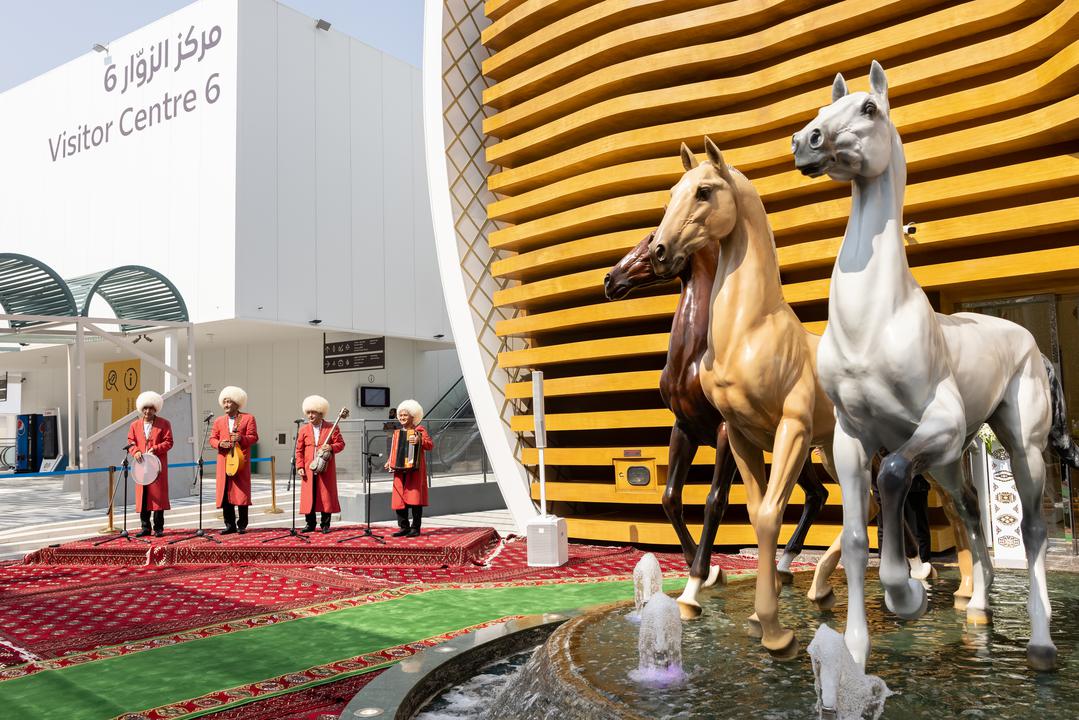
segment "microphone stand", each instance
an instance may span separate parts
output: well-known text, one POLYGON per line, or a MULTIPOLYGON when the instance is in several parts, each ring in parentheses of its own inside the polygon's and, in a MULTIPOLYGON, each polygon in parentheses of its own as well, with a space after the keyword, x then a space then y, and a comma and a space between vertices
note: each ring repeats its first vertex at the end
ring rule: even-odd
POLYGON ((203 497, 204 463, 203 456, 211 428, 212 414, 205 419, 205 427, 194 476, 193 486, 196 482, 199 487, 199 516, 198 529, 192 534, 171 540, 167 544, 169 545, 197 537, 217 544, 221 544, 220 540, 209 535, 203 530, 203 497))
POLYGON ((375 458, 381 458, 382 454, 363 451, 362 454, 365 458, 365 471, 364 475, 365 497, 365 509, 366 527, 362 533, 342 539, 336 542, 341 543, 357 539, 371 538, 380 543, 385 544, 385 539, 381 536, 372 532, 371 527, 371 488, 370 488, 372 469, 371 464, 375 458))
POLYGON ((297 531, 296 526, 296 495, 295 488, 297 472, 296 463, 296 451, 298 448, 298 439, 299 429, 303 422, 303 419, 294 421, 296 425, 296 431, 294 437, 294 448, 291 454, 290 465, 290 475, 288 483, 288 489, 291 490, 292 498, 292 516, 290 532, 286 534, 262 540, 261 543, 266 543, 286 538, 295 538, 303 542, 311 542, 307 537, 297 531))
MULTIPOLYGON (((131 537, 127 529, 128 482, 129 476, 129 455, 127 451, 130 445, 124 448, 124 458, 122 462, 122 481, 124 488, 123 517, 123 528, 119 534, 94 543, 94 547, 122 538, 128 541, 136 540, 148 544, 152 544, 147 539, 131 537)), ((110 504, 114 499, 110 498, 110 504)), ((113 493, 115 496, 115 487, 113 493)))

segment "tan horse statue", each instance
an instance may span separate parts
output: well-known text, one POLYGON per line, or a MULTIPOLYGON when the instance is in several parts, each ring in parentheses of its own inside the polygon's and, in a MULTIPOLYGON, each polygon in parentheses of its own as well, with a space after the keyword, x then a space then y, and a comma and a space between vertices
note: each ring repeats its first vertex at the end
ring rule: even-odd
POLYGON ((729 444, 745 486, 749 514, 759 545, 755 606, 765 648, 778 657, 793 657, 799 647, 794 633, 778 622, 776 551, 784 510, 811 447, 819 447, 827 471, 834 477, 831 452, 834 417, 832 404, 821 388, 816 374, 816 355, 820 337, 808 332, 783 297, 774 239, 759 194, 741 173, 726 166, 717 145, 705 138, 707 161, 699 164, 684 144, 681 153, 686 172, 672 190, 670 202, 649 248, 653 265, 658 275, 673 278, 692 255, 708 243, 720 242, 719 262, 711 295, 709 347, 701 362, 700 379, 704 393, 728 423, 729 444), (771 474, 765 475, 764 451, 772 451, 771 474))

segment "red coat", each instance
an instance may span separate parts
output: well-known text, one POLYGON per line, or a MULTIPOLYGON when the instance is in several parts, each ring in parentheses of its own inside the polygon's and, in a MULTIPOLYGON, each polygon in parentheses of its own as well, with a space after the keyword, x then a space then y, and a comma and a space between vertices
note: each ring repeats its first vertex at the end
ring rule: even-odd
POLYGON ((391 503, 391 508, 395 510, 405 509, 406 505, 425 506, 429 505, 426 463, 426 452, 432 450, 434 446, 432 438, 422 425, 415 428, 420 437, 420 443, 423 450, 420 454, 418 465, 411 470, 394 470, 394 476, 391 503))
POLYGON ((145 509, 154 511, 170 509, 168 482, 168 462, 167 453, 173 446, 173 438, 171 430, 171 423, 157 415, 153 422, 149 440, 145 437, 142 417, 137 418, 129 428, 128 443, 134 443, 133 447, 129 448, 129 454, 134 455, 136 451, 144 453, 151 451, 160 461, 161 469, 157 478, 150 486, 136 486, 136 511, 140 512, 145 509), (147 506, 143 508, 143 488, 146 488, 147 506))
MULTIPOLYGON (((330 448, 332 452, 327 462, 325 470, 314 479, 317 484, 317 497, 313 497, 312 488, 312 472, 309 466, 315 456, 316 447, 311 423, 302 425, 299 433, 296 452, 296 464, 298 475, 302 469, 300 512, 304 514, 315 512, 325 512, 329 513, 340 512, 336 481, 336 473, 335 456, 344 449, 345 443, 339 429, 335 428, 329 440, 330 448)), ((320 431, 319 446, 327 443, 326 434, 333 424, 324 422, 320 431)))
POLYGON ((219 417, 214 422, 209 440, 211 446, 218 449, 216 469, 216 505, 221 508, 225 500, 225 489, 228 485, 227 502, 234 505, 251 506, 251 446, 258 441, 257 424, 252 414, 238 413, 236 421, 236 432, 239 436, 238 444, 245 455, 245 460, 234 476, 226 477, 226 461, 231 449, 219 447, 220 443, 230 439, 227 414, 219 417))

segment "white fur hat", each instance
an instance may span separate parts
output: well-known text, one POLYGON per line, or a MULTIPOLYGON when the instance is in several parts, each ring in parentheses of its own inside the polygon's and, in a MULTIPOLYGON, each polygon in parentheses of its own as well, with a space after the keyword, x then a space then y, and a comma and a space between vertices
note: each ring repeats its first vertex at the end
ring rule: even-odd
POLYGON ((158 412, 163 408, 163 399, 161 395, 153 391, 145 391, 138 396, 136 402, 136 410, 140 411, 146 407, 153 407, 158 412))
POLYGON ((403 410, 409 413, 413 418, 415 423, 418 424, 422 419, 424 415, 424 411, 421 405, 414 399, 410 399, 402 402, 398 405, 398 411, 403 410))
POLYGON ((241 408, 245 406, 248 398, 247 394, 243 389, 236 386, 226 386, 221 391, 219 395, 219 405, 224 409, 225 400, 229 399, 236 403, 241 408))
POLYGON ((302 404, 302 410, 305 414, 310 411, 318 412, 324 416, 329 413, 329 403, 324 397, 317 395, 313 395, 305 398, 302 404))

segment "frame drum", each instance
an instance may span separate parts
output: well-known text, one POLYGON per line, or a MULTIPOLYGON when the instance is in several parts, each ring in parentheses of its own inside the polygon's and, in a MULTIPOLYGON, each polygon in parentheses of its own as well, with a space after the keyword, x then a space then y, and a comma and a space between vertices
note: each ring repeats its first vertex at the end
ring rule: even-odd
POLYGON ((141 460, 133 463, 132 473, 134 481, 137 485, 148 485, 154 482, 157 478, 161 469, 161 464, 159 459, 155 455, 144 453, 141 460))

